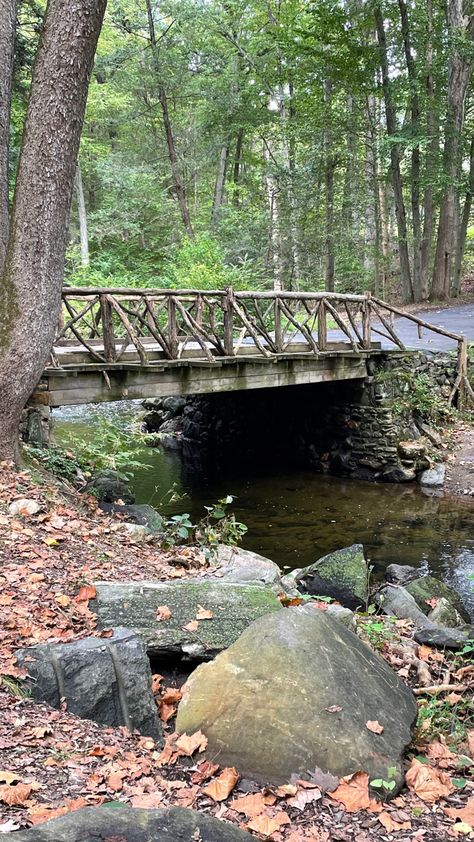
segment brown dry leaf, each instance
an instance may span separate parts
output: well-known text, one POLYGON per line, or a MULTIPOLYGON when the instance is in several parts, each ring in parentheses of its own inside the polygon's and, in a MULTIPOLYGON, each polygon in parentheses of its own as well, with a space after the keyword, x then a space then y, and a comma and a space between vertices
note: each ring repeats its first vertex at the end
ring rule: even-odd
POLYGON ((447 807, 443 808, 444 812, 449 816, 460 820, 474 827, 474 796, 471 796, 464 807, 457 807, 453 808, 447 807))
POLYGON ((467 732, 467 740, 469 753, 471 758, 474 760, 474 730, 471 730, 467 732))
POLYGON ((458 836, 460 834, 465 835, 469 835, 473 833, 473 827, 465 822, 456 822, 449 830, 450 835, 458 836))
POLYGON ((32 789, 31 784, 25 784, 20 783, 16 784, 8 784, 0 786, 0 800, 11 806, 23 806, 30 796, 32 789))
POLYGON ((348 812, 356 812, 362 809, 371 809, 377 812, 378 804, 375 800, 370 798, 368 790, 369 778, 367 773, 360 771, 349 776, 343 777, 340 784, 335 791, 330 793, 330 797, 338 802, 343 804, 348 812))
POLYGON ((165 703, 161 700, 159 708, 159 712, 161 720, 166 724, 177 712, 175 705, 170 705, 165 703))
POLYGON ((171 687, 168 687, 164 689, 161 701, 167 704, 175 704, 181 700, 182 694, 180 689, 171 687))
POLYGON ((51 808, 45 805, 35 805, 28 810, 28 817, 34 826, 53 819, 88 806, 88 802, 83 797, 79 797, 76 799, 70 799, 62 806, 55 808, 51 808))
POLYGON ((205 750, 208 741, 206 737, 200 730, 191 735, 184 734, 178 737, 176 741, 176 747, 181 755, 192 756, 197 751, 201 752, 205 750))
POLYGON ((298 786, 291 784, 286 784, 288 785, 283 785, 277 788, 275 792, 278 797, 285 797, 292 796, 296 795, 298 791, 298 786))
POLYGON ((448 775, 447 774, 419 761, 414 757, 405 777, 407 787, 411 790, 420 798, 428 803, 434 803, 440 798, 446 797, 453 792, 454 788, 448 775))
POLYGON ((411 829, 411 822, 407 821, 399 822, 394 820, 390 814, 385 810, 378 814, 378 820, 389 833, 400 830, 411 829))
POLYGON ((196 770, 191 777, 191 782, 194 784, 200 784, 205 780, 211 777, 218 771, 219 765, 211 762, 207 760, 200 762, 197 766, 196 770))
POLYGON ((201 620, 206 620, 211 619, 214 617, 214 613, 210 610, 206 609, 202 606, 198 604, 196 616, 196 619, 200 621, 201 620))
POLYGON ((157 791, 134 796, 131 800, 131 804, 133 808, 152 809, 162 806, 163 802, 163 794, 157 791))
POLYGON ((66 595, 61 593, 57 593, 55 596, 55 602, 62 607, 68 607, 71 603, 71 598, 66 595))
POLYGON ((81 587, 78 593, 75 598, 75 602, 87 602, 92 599, 96 598, 96 588, 90 585, 86 585, 81 587))
POLYGON ((207 795, 217 802, 225 800, 234 788, 239 779, 239 775, 234 767, 226 767, 219 776, 208 784, 203 790, 203 794, 207 795))
POLYGON ((373 721, 369 720, 366 724, 367 729, 373 733, 378 734, 382 734, 384 730, 384 726, 381 725, 377 720, 373 721))
POLYGON ((244 814, 247 818, 252 819, 264 812, 267 806, 264 797, 261 793, 257 793, 253 794, 249 794, 242 797, 236 798, 231 801, 229 806, 233 809, 244 814))
POLYGON ((419 645, 418 648, 418 655, 419 659, 425 661, 429 661, 431 654, 432 656, 433 650, 429 646, 425 645, 419 645))
POLYGON ((192 620, 185 625, 184 624, 183 629, 190 632, 194 632, 198 630, 199 626, 199 624, 197 620, 192 620))
POLYGON ((18 773, 13 773, 6 771, 0 771, 0 782, 3 783, 10 784, 14 782, 14 781, 18 781, 19 777, 20 777, 18 773))
POLYGON ((115 792, 121 790, 123 786, 123 774, 118 772, 113 772, 107 777, 106 784, 108 789, 115 792))
POLYGON ((436 740, 428 745, 426 752, 427 757, 437 765, 440 767, 445 769, 450 768, 454 768, 457 766, 458 760, 457 756, 445 745, 440 740, 436 740))
POLYGON ((172 617, 172 613, 170 609, 167 605, 162 605, 157 607, 156 612, 156 620, 159 622, 168 620, 172 617))
POLYGON ((322 797, 321 791, 317 788, 311 789, 304 789, 297 793, 294 797, 290 798, 287 802, 288 805, 294 807, 299 810, 304 810, 307 804, 321 799, 322 797))
POLYGON ((292 823, 288 815, 284 811, 280 811, 273 816, 261 815, 253 819, 247 826, 248 829, 261 834, 266 837, 270 836, 284 825, 292 823))

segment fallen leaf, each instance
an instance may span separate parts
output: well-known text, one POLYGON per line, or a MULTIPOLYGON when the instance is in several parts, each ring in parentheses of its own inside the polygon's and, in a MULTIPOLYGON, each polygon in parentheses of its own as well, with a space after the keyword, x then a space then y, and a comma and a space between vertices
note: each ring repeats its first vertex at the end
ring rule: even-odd
POLYGON ((207 760, 200 762, 197 766, 196 770, 191 777, 191 782, 194 784, 200 784, 205 780, 211 777, 218 771, 219 765, 211 762, 207 760))
POLYGON ((360 771, 349 776, 343 777, 340 784, 335 791, 330 793, 331 799, 343 804, 348 812, 356 812, 361 809, 372 809, 376 811, 378 807, 378 802, 370 798, 368 790, 369 778, 367 773, 360 771))
POLYGON ((399 822, 393 819, 390 813, 383 811, 377 816, 378 820, 389 833, 400 830, 411 829, 411 822, 407 820, 408 821, 399 822))
POLYGON ((206 609, 202 606, 198 604, 196 616, 197 621, 211 619, 214 617, 214 613, 210 610, 206 609))
POLYGON ((422 644, 418 646, 418 658, 421 660, 425 661, 429 661, 431 654, 432 656, 433 650, 428 646, 422 644))
POLYGON ((161 697, 161 701, 167 704, 174 704, 180 701, 182 697, 181 689, 169 687, 165 688, 161 697))
POLYGON ((83 808, 88 805, 87 801, 81 797, 76 798, 78 799, 69 799, 65 804, 60 807, 55 808, 51 808, 45 805, 35 805, 28 810, 28 817, 34 826, 83 808))
POLYGON ((10 515, 14 515, 31 516, 35 514, 40 511, 40 506, 35 500, 22 498, 24 499, 17 500, 13 502, 9 505, 8 510, 10 515))
POLYGON ((325 711, 331 713, 336 713, 342 711, 342 707, 339 705, 335 704, 331 706, 324 708, 325 711))
POLYGON ((25 784, 20 783, 16 784, 8 784, 0 786, 0 800, 11 806, 23 806, 30 796, 32 789, 31 784, 25 784))
POLYGON ((438 740, 436 740, 429 744, 426 750, 426 756, 437 765, 442 768, 454 768, 457 766, 458 760, 457 756, 445 745, 438 740))
POLYGON ((199 624, 197 620, 193 620, 183 626, 183 629, 190 632, 194 632, 198 630, 199 626, 199 624))
POLYGON ((464 835, 470 835, 473 831, 473 827, 465 822, 457 822, 451 827, 449 832, 455 835, 461 834, 464 835))
POLYGON ((295 796, 288 799, 287 804, 299 810, 304 810, 307 804, 321 799, 322 797, 321 791, 317 788, 311 789, 304 789, 297 793, 295 796))
POLYGON ((55 595, 55 602, 62 607, 68 607, 71 603, 71 598, 64 594, 59 593, 55 595))
POLYGON ((328 772, 323 772, 319 767, 315 767, 315 769, 310 772, 310 783, 319 788, 323 792, 331 792, 336 789, 340 782, 338 777, 328 772))
POLYGON ((378 734, 382 734, 384 730, 384 726, 381 725, 377 720, 373 721, 369 720, 366 724, 367 729, 373 733, 378 734))
POLYGON ((170 609, 167 605, 157 606, 156 613, 156 618, 158 622, 169 620, 172 616, 172 613, 170 609))
POLYGON ((156 792, 146 793, 134 796, 131 800, 131 804, 133 808, 152 809, 162 806, 163 800, 163 794, 159 792, 155 791, 156 792))
POLYGON ((448 807, 444 807, 443 809, 446 814, 452 818, 458 819, 474 827, 474 796, 471 796, 468 800, 465 806, 452 808, 448 807))
POLYGON ((405 779, 407 786, 411 790, 419 797, 428 803, 435 803, 439 798, 446 797, 453 792, 454 788, 448 775, 447 774, 419 761, 417 758, 413 758, 409 769, 406 774, 405 779))
POLYGON ((233 799, 230 803, 230 807, 238 812, 240 812, 247 816, 247 818, 251 819, 264 812, 267 806, 264 797, 261 793, 252 793, 241 797, 233 799))
POLYGON ((87 602, 91 599, 95 598, 97 593, 95 587, 88 585, 86 585, 81 587, 78 593, 75 598, 75 602, 87 602))
POLYGON ((270 836, 284 825, 292 823, 288 815, 284 811, 280 811, 273 816, 261 815, 253 819, 247 826, 247 828, 266 837, 270 836))
POLYGON ((205 750, 208 741, 206 737, 200 730, 191 735, 183 734, 176 741, 176 747, 182 755, 191 756, 197 751, 201 752, 205 750))
POLYGON ((467 740, 469 753, 471 758, 474 760, 474 730, 471 730, 467 732, 467 740))
POLYGON ((116 773, 111 773, 108 777, 106 781, 107 788, 115 792, 121 790, 123 786, 123 773, 114 772, 116 773))
POLYGON ((17 773, 13 773, 6 771, 0 771, 0 782, 3 783, 10 784, 19 779, 20 775, 17 773))
POLYGON ((225 800, 238 782, 239 776, 235 768, 231 767, 228 767, 223 770, 221 774, 207 785, 203 790, 203 794, 207 795, 217 802, 225 800))

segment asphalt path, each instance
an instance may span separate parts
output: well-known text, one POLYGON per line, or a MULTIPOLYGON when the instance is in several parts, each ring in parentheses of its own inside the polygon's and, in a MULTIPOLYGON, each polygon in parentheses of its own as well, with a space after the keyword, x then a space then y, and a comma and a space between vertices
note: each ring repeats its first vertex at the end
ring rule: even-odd
MULTIPOLYGON (((463 335, 470 341, 474 341, 474 303, 466 305, 452 306, 448 308, 436 310, 431 309, 425 310, 421 309, 413 314, 430 323, 453 333, 463 335)), ((434 333, 426 329, 422 329, 422 335, 419 339, 417 325, 406 318, 395 318, 394 325, 395 331, 408 349, 436 351, 450 350, 456 347, 456 341, 447 337, 434 333)), ((384 348, 393 347, 393 344, 377 336, 384 348)))

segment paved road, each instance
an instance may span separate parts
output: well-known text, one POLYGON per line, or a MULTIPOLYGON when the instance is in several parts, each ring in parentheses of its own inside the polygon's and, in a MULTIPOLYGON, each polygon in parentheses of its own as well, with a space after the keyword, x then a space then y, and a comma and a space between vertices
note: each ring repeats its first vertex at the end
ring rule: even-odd
MULTIPOLYGON (((474 302, 473 304, 454 306, 449 308, 436 310, 419 310, 414 314, 428 322, 451 332, 466 336, 469 341, 474 341, 474 302)), ((448 350, 457 346, 455 341, 427 330, 422 330, 422 339, 418 338, 417 326, 406 319, 398 318, 394 321, 397 333, 408 348, 415 348, 421 350, 448 350)), ((382 342, 385 348, 385 341, 382 342)))

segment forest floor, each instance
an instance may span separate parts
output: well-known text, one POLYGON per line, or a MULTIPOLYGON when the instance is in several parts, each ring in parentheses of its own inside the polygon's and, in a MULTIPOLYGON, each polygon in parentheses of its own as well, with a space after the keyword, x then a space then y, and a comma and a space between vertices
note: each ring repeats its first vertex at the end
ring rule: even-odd
POLYGON ((448 495, 462 497, 474 497, 474 424, 466 422, 457 422, 455 430, 449 432, 449 440, 450 452, 446 462, 446 477, 443 492, 448 495))
POLYGON ((344 781, 333 793, 324 792, 316 780, 303 781, 284 788, 260 788, 203 759, 201 739, 181 739, 172 730, 180 690, 161 676, 154 676, 153 688, 168 737, 163 752, 148 738, 78 719, 66 710, 54 710, 32 701, 21 689, 21 673, 14 660, 15 648, 53 640, 62 642, 98 632, 87 601, 94 595, 93 580, 164 579, 198 575, 205 565, 201 553, 187 547, 164 552, 154 539, 136 544, 117 518, 112 519, 97 509, 95 502, 52 480, 0 464, 0 710, 0 833, 37 824, 81 807, 119 801, 142 807, 188 806, 245 828, 257 838, 283 842, 368 842, 396 840, 417 840, 474 839, 474 729, 472 696, 474 673, 472 659, 419 646, 417 668, 407 642, 411 635, 410 623, 369 616, 360 617, 361 633, 414 689, 420 706, 419 722, 407 761, 407 788, 388 804, 373 803, 368 794, 368 776, 361 772, 344 781), (20 513, 12 514, 11 504, 24 498, 34 503, 32 515, 23 504, 20 513), (440 690, 439 685, 455 685, 455 690, 440 690))

